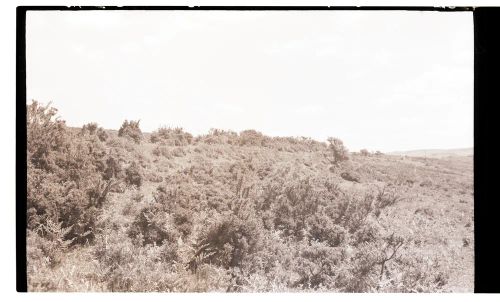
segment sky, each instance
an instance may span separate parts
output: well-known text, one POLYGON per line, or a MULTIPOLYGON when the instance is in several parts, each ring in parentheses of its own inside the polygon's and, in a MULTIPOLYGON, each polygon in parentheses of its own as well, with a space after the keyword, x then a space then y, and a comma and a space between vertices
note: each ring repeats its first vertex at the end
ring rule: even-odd
POLYGON ((356 151, 363 148, 385 152, 400 150, 463 148, 473 146, 473 21, 471 12, 336 11, 45 11, 28 11, 27 16, 27 103, 33 99, 56 107, 69 126, 80 126, 89 122, 95 122, 107 129, 118 129, 125 119, 139 120, 142 131, 151 132, 162 126, 181 127, 193 134, 206 134, 210 128, 238 130, 254 129, 272 136, 307 136, 323 142, 330 136, 341 138, 349 150, 356 151))

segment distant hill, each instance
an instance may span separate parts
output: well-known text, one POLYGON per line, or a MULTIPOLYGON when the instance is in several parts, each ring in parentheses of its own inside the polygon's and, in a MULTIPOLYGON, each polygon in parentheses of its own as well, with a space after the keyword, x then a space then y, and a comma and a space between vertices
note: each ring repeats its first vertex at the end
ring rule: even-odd
POLYGON ((400 151, 386 153, 392 155, 397 155, 417 157, 424 157, 439 158, 457 156, 472 156, 474 148, 461 148, 459 149, 424 149, 420 150, 400 151))

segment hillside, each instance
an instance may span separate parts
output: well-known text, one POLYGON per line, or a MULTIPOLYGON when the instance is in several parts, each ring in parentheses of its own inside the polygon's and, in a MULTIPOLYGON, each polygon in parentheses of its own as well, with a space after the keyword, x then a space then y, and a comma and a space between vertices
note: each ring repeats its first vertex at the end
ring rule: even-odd
POLYGON ((473 166, 472 157, 433 158, 349 154, 339 139, 324 143, 305 138, 285 138, 269 137, 252 130, 237 133, 213 129, 208 135, 194 137, 180 129, 161 129, 151 134, 142 134, 138 123, 126 122, 119 131, 108 131, 90 123, 81 129, 68 129, 47 109, 36 104, 28 109, 28 283, 30 291, 153 291, 172 292, 237 291, 422 292, 472 292, 474 279, 473 166))
POLYGON ((397 151, 388 153, 388 154, 406 156, 419 157, 440 158, 458 156, 473 156, 474 150, 473 148, 462 148, 458 149, 431 149, 419 150, 401 151, 397 151))

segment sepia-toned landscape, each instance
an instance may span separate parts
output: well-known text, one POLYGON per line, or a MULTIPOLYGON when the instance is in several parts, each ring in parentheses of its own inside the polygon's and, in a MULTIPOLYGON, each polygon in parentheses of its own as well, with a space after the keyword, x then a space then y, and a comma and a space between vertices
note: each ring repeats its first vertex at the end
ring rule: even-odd
POLYGON ((97 123, 90 123, 80 128, 68 127, 52 106, 33 101, 27 104, 27 149, 28 168, 27 189, 28 229, 27 241, 28 291, 220 292, 472 292, 474 279, 473 149, 387 154, 375 150, 351 152, 334 131, 322 142, 302 137, 271 137, 252 129, 240 132, 213 129, 205 135, 194 136, 179 128, 163 127, 152 133, 142 133, 139 121, 125 121, 114 130, 103 129, 97 123))

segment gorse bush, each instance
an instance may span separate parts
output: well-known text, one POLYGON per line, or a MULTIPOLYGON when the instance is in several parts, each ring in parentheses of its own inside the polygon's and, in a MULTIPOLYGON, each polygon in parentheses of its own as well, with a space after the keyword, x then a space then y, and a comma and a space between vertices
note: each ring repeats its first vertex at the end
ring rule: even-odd
POLYGON ((137 121, 131 121, 125 120, 121 126, 118 132, 118 136, 127 138, 132 139, 135 143, 139 144, 141 142, 143 135, 141 130, 139 126, 139 120, 137 121))
POLYGON ((103 174, 103 178, 106 180, 115 179, 119 179, 123 177, 123 168, 119 160, 113 156, 109 156, 106 160, 105 162, 105 166, 103 174))
POLYGON ((88 123, 82 127, 81 132, 84 135, 88 134, 91 135, 96 135, 102 142, 106 141, 109 136, 108 135, 105 130, 101 127, 99 127, 97 123, 88 123))
POLYGON ((149 244, 160 245, 166 242, 172 243, 181 235, 173 226, 173 217, 167 212, 164 209, 161 205, 155 204, 153 206, 142 209, 140 213, 136 217, 134 222, 129 230, 129 236, 134 239, 141 245, 145 245, 149 244))
POLYGON ((193 140, 193 136, 189 133, 185 132, 182 128, 173 128, 161 127, 156 131, 151 134, 150 139, 151 143, 159 143, 172 146, 183 146, 191 144, 193 140))
POLYGON ((349 159, 349 154, 347 148, 346 148, 341 139, 331 137, 327 139, 329 144, 328 148, 331 153, 331 159, 330 159, 333 164, 338 164, 343 161, 345 161, 349 159))
POLYGON ((207 232, 202 237, 196 246, 197 250, 189 264, 190 269, 196 269, 200 263, 211 263, 226 268, 241 266, 246 257, 250 257, 258 250, 259 238, 259 232, 258 227, 255 223, 255 220, 243 220, 234 214, 224 218, 209 228, 207 232))
POLYGON ((337 269, 342 260, 342 254, 340 250, 328 247, 320 243, 313 242, 310 246, 303 247, 299 250, 296 268, 296 273, 300 276, 298 280, 293 283, 293 287, 308 290, 327 289, 336 282, 337 269))
POLYGON ((224 144, 235 145, 239 143, 239 138, 238 133, 234 132, 235 131, 230 131, 218 129, 210 129, 209 134, 207 135, 201 136, 199 140, 208 144, 224 144))
POLYGON ((166 158, 168 159, 172 159, 173 157, 173 155, 171 151, 166 147, 161 146, 157 146, 152 150, 153 155, 157 156, 161 156, 166 158))
POLYGON ((403 199, 400 194, 397 190, 396 188, 387 186, 378 189, 377 195, 376 198, 376 206, 380 209, 396 204, 397 202, 401 202, 403 199))
POLYGON ((239 140, 239 144, 243 146, 245 145, 258 146, 265 146, 269 139, 261 133, 257 131, 253 130, 245 130, 241 132, 240 131, 239 140))
POLYGON ((97 136, 83 136, 72 133, 66 128, 65 123, 56 118, 56 110, 48 106, 41 106, 35 101, 27 106, 28 152, 28 183, 27 206, 29 210, 28 227, 32 229, 45 225, 50 221, 61 225, 61 227, 69 230, 65 235, 65 239, 70 240, 74 243, 83 243, 93 239, 96 214, 98 210, 106 200, 109 188, 104 179, 106 153, 102 144, 97 136))
POLYGON ((54 159, 53 153, 60 152, 67 146, 68 134, 66 130, 65 122, 56 117, 57 110, 49 105, 43 106, 34 100, 27 108, 27 151, 28 161, 36 168, 51 170, 54 166, 54 159))
POLYGON ((280 151, 294 152, 301 151, 316 151, 323 150, 327 147, 325 144, 306 137, 269 137, 255 130, 244 130, 239 134, 233 131, 217 129, 211 129, 207 135, 201 135, 196 137, 193 141, 196 143, 204 143, 210 145, 221 145, 244 146, 252 147, 251 146, 263 147, 273 149, 280 151))
POLYGON ((366 149, 361 149, 360 152, 361 155, 364 156, 369 156, 370 154, 370 152, 366 149))
POLYGON ((133 162, 130 166, 125 169, 125 182, 129 185, 139 187, 141 186, 143 182, 143 178, 140 167, 136 162, 133 162))

